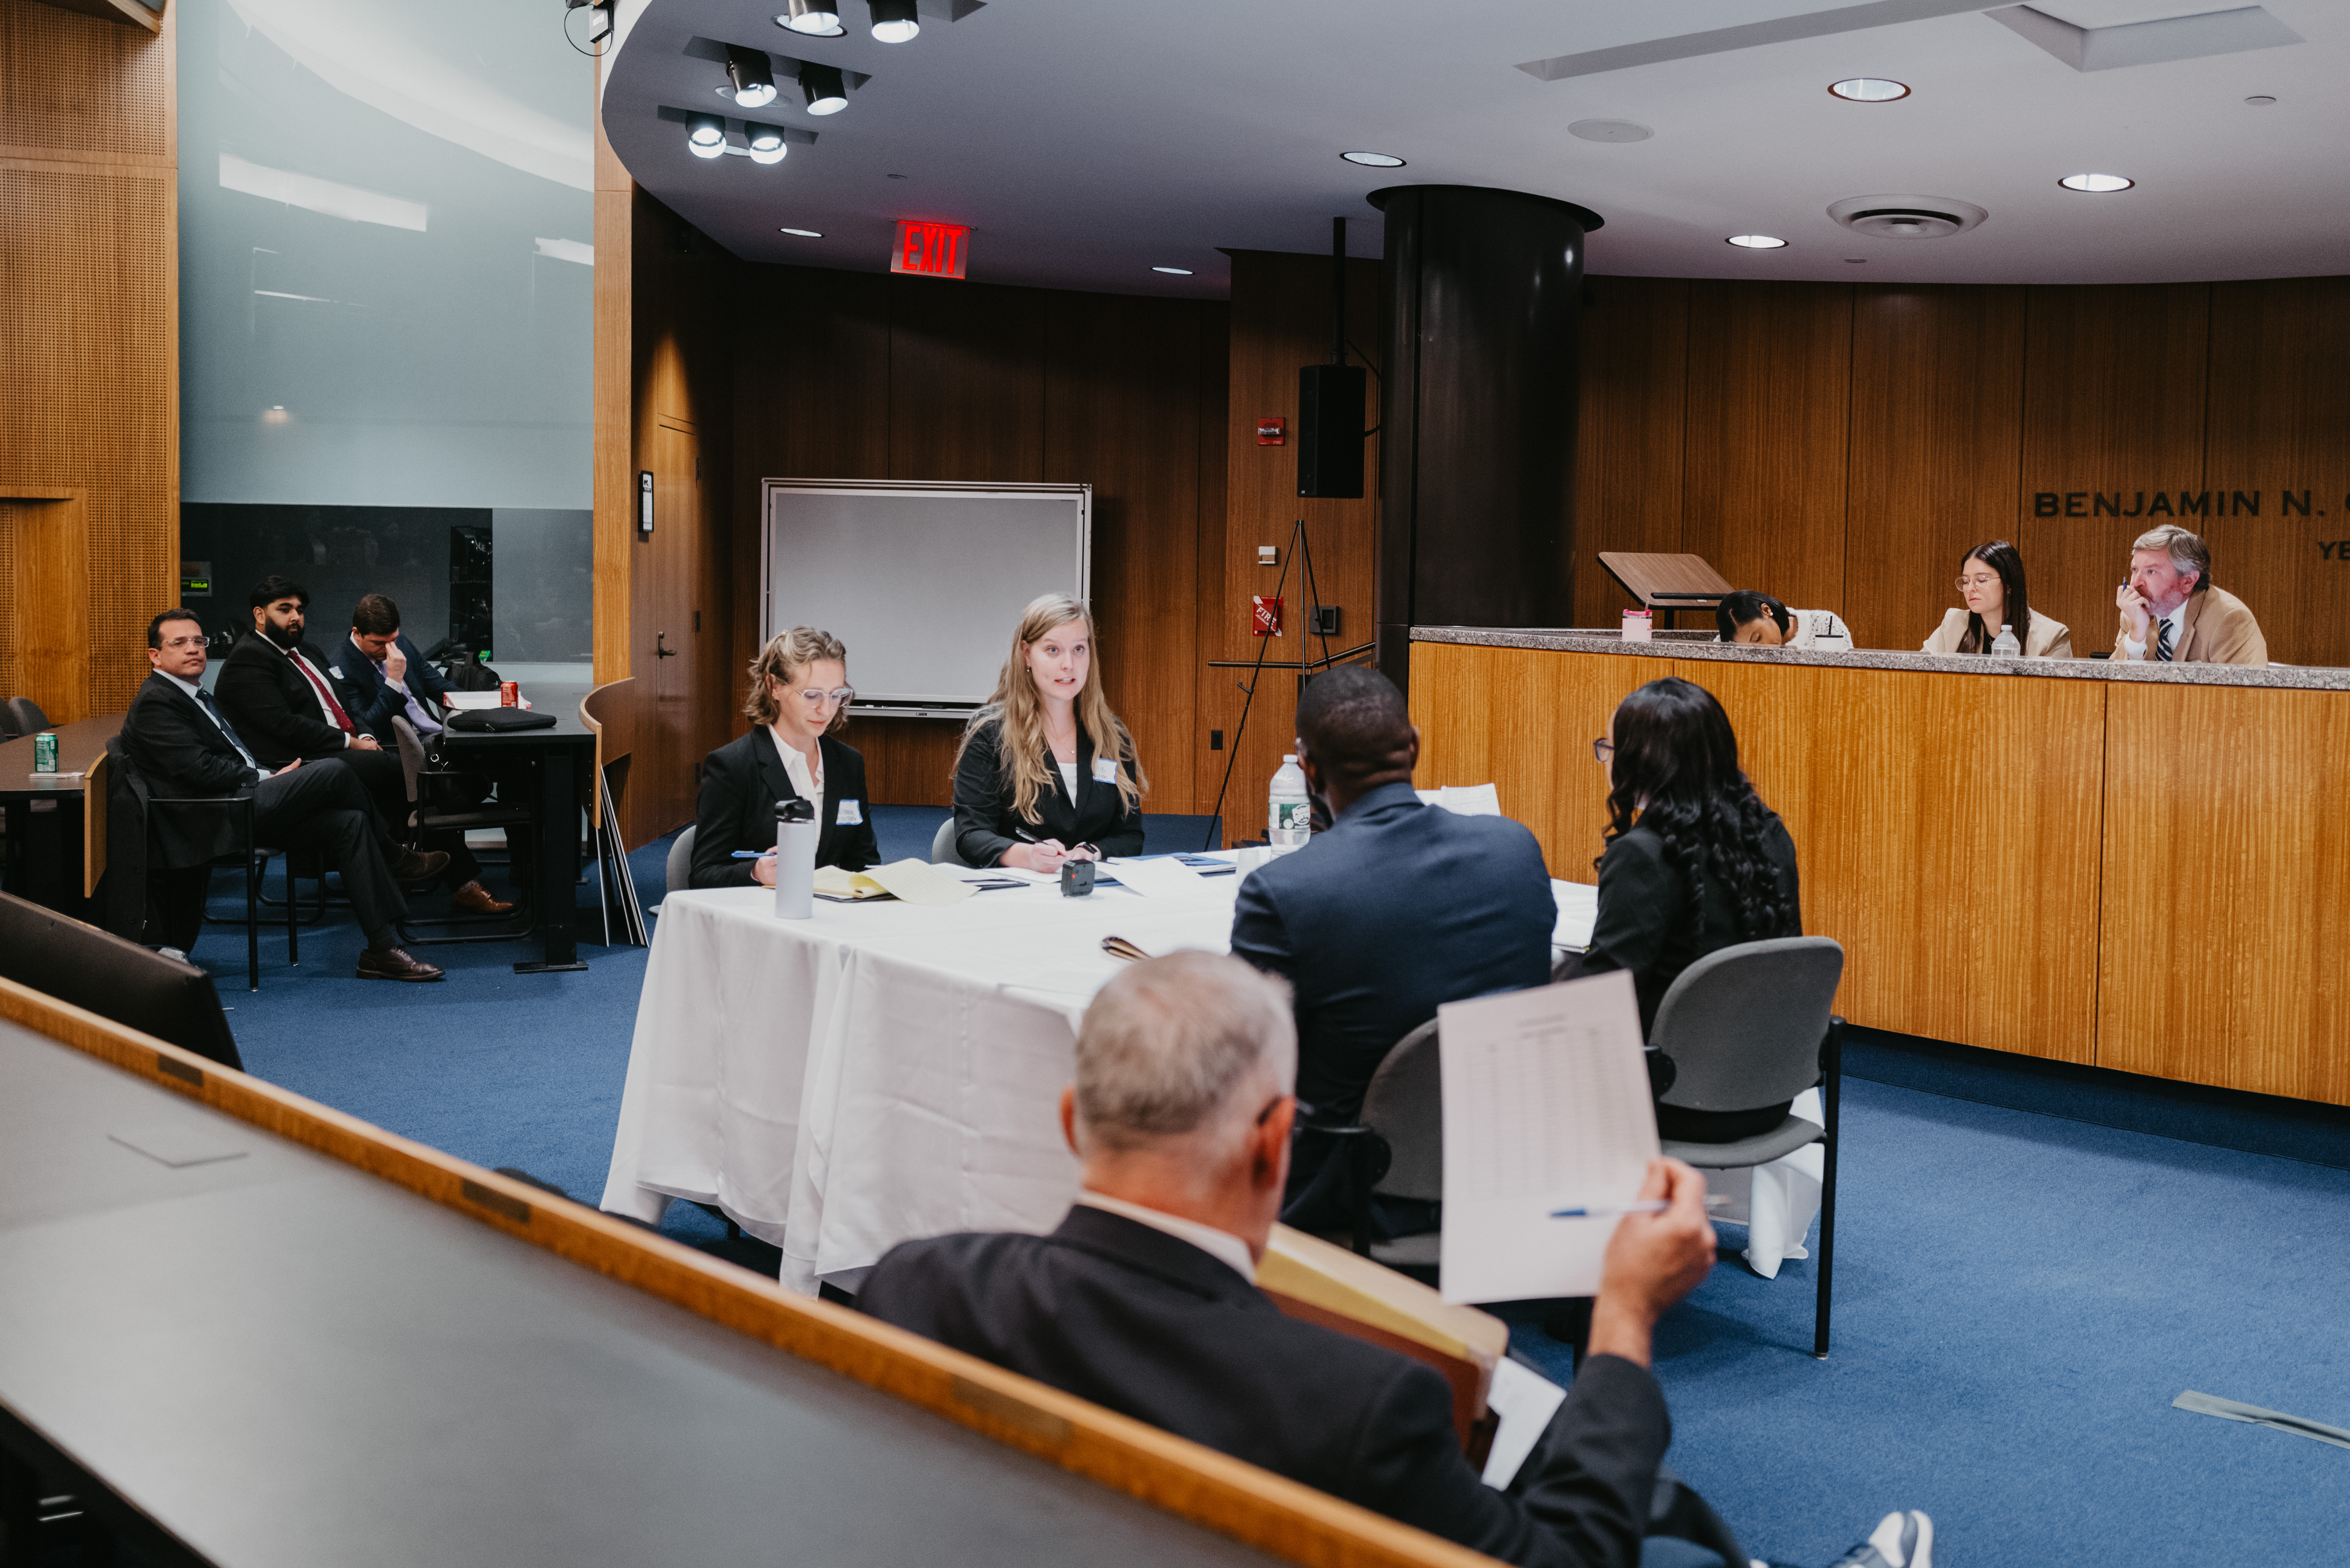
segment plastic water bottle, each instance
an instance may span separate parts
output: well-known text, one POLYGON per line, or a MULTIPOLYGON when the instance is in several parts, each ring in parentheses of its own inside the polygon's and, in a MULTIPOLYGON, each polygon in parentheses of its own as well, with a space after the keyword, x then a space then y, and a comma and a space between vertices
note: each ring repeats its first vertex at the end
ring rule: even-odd
POLYGON ((776 803, 775 815, 776 823, 775 915, 781 919, 806 919, 812 918, 814 861, 821 829, 815 820, 812 803, 796 797, 776 803))
POLYGON ((2021 658, 2022 649, 2010 626, 2003 623, 2001 627, 1999 635, 1992 644, 1991 651, 1993 656, 2014 658, 2021 658))
POLYGON ((1268 797, 1268 842, 1275 855, 1303 847, 1309 839, 1311 802, 1305 776, 1294 754, 1284 754, 1282 765, 1271 781, 1268 797))

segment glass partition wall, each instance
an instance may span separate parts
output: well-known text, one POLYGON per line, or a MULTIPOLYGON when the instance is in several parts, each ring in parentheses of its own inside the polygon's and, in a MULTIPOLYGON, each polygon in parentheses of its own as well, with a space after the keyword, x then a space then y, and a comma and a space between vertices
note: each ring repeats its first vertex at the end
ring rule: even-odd
POLYGON ((567 39, 561 5, 509 0, 178 0, 183 593, 216 633, 246 624, 246 592, 260 576, 283 573, 310 588, 315 639, 339 638, 359 595, 381 591, 400 602, 405 631, 426 650, 447 640, 536 679, 587 680, 591 597, 592 62, 567 39))

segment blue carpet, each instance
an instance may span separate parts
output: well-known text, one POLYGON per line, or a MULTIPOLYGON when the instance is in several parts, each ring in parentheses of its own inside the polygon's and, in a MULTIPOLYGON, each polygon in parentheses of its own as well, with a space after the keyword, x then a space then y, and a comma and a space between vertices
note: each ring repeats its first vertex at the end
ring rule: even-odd
MULTIPOLYGON (((1814 1265, 1790 1262, 1773 1282, 1727 1262, 1661 1326, 1658 1366, 1677 1421, 1671 1462, 1717 1504, 1751 1552, 1790 1563, 1826 1563, 1893 1507, 1923 1507, 1937 1518, 1944 1564, 2086 1568, 2314 1563, 2338 1555, 2350 1491, 2350 1453, 2303 1438, 2169 1408, 2188 1387, 2349 1426, 2350 1172, 2330 1167, 2335 1114, 1975 1053, 1880 1039, 1854 1049, 1847 1084, 1833 1359, 1810 1358, 1814 1265)), ((515 947, 491 945, 431 949, 451 977, 440 986, 396 986, 351 978, 361 938, 338 909, 304 934, 302 966, 287 970, 282 936, 264 937, 263 992, 244 992, 242 929, 211 925, 193 955, 215 973, 247 1066, 261 1076, 484 1166, 517 1165, 591 1201, 602 1190, 645 951, 582 944, 585 974, 515 976, 515 947)), ((877 807, 884 856, 925 855, 941 810, 877 807)), ((719 1223, 680 1203, 663 1229, 750 1263, 772 1262, 772 1251, 726 1243, 719 1223)), ((1564 1377, 1567 1357, 1531 1305, 1506 1309, 1518 1349, 1564 1377)), ((644 904, 660 900, 666 840, 630 857, 644 904)), ((585 929, 597 934, 593 888, 583 888, 585 929)))

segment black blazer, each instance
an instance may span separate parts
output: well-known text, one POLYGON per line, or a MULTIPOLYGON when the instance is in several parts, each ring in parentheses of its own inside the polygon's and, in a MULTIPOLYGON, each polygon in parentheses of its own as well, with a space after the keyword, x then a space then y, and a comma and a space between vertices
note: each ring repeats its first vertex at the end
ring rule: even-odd
MULTIPOLYGON (((1690 890, 1679 869, 1669 859, 1660 836, 1638 823, 1607 845, 1599 863, 1597 911, 1590 945, 1581 960, 1562 969, 1562 978, 1623 970, 1633 975, 1644 1038, 1652 1027, 1659 1004, 1675 979, 1699 957, 1741 941, 1730 893, 1717 879, 1707 882, 1696 930, 1689 923, 1690 890)), ((1801 935, 1800 894, 1795 849, 1783 822, 1773 813, 1764 834, 1763 849, 1796 916, 1789 929, 1770 934, 1782 937, 1801 935)))
MULTIPOLYGON (((242 633, 224 660, 213 691, 218 707, 246 746, 264 765, 274 770, 296 758, 314 760, 338 756, 348 748, 345 734, 323 714, 315 689, 285 652, 255 632, 242 633)), ((328 673, 330 660, 315 645, 305 642, 300 649, 332 690, 335 682, 328 673)))
MULTIPOLYGON (((1055 839, 1068 846, 1090 843, 1111 857, 1140 854, 1144 838, 1139 803, 1129 809, 1117 785, 1094 779, 1092 739, 1080 724, 1078 732, 1078 798, 1070 801, 1058 765, 1047 755, 1045 762, 1051 787, 1035 800, 1036 818, 1024 821, 1013 810, 1013 791, 1001 768, 1001 719, 986 721, 969 736, 957 769, 953 794, 957 851, 970 867, 995 867, 1024 830, 1033 839, 1055 839)), ((1130 741, 1121 760, 1130 775, 1135 768, 1130 741)))
MULTIPOLYGON (((1557 910, 1539 843, 1523 825, 1498 816, 1464 816, 1421 804, 1409 782, 1376 788, 1354 802, 1329 830, 1253 872, 1239 888, 1230 946, 1233 954, 1293 983, 1299 1035, 1297 1092, 1319 1123, 1351 1122, 1380 1060, 1405 1034, 1434 1016, 1440 1003, 1546 982, 1557 910)), ((1313 1173, 1293 1167, 1293 1192, 1313 1173)))
MULTIPOLYGON (((762 725, 708 754, 698 801, 690 886, 698 888, 756 885, 751 861, 732 859, 734 850, 771 850, 775 845, 775 805, 781 800, 803 798, 791 783, 772 733, 762 725)), ((827 734, 819 740, 826 792, 816 864, 859 871, 878 862, 879 854, 860 753, 827 734), (856 801, 860 823, 843 827, 837 820, 843 800, 856 801)))
MULTIPOLYGON (((151 796, 227 798, 255 794, 259 782, 218 727, 180 687, 160 673, 151 673, 135 693, 120 733, 121 747, 151 796)), ((178 867, 201 864, 237 848, 231 813, 204 810, 153 814, 151 836, 162 865, 178 867)), ((239 738, 253 745, 238 726, 239 738)))
POLYGON ((1253 1284, 1203 1251, 1134 1220, 1078 1205, 1052 1235, 961 1234, 904 1243, 889 1251, 868 1276, 858 1304, 880 1319, 1386 1515, 1526 1568, 1628 1568, 1637 1562, 1670 1426, 1660 1389, 1648 1370, 1615 1356, 1590 1357, 1508 1493, 1486 1488, 1464 1456, 1453 1426, 1449 1386, 1435 1370, 1396 1353, 1283 1314, 1253 1284))
MULTIPOLYGON (((406 703, 384 678, 382 670, 347 637, 333 650, 331 665, 321 665, 340 701, 357 727, 390 749, 397 743, 390 720, 407 714, 406 703)), ((424 701, 427 711, 440 719, 447 710, 447 683, 403 633, 395 641, 408 661, 404 685, 424 701)))

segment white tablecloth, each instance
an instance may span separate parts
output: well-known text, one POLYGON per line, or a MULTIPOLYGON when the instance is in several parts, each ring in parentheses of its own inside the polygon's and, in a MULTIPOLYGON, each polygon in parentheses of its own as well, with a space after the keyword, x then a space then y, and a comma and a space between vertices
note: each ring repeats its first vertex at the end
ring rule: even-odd
MULTIPOLYGON (((765 888, 671 893, 662 904, 644 982, 603 1209, 657 1222, 673 1198, 713 1203, 745 1231, 782 1248, 782 1281, 806 1294, 826 1280, 851 1289, 885 1251, 902 1240, 962 1230, 1049 1230, 1075 1194, 1077 1168, 1057 1125, 1058 1095, 1072 1076, 1075 1029, 1092 996, 1121 966, 1099 949, 1102 936, 1117 933, 1156 953, 1183 948, 1226 951, 1237 877, 1215 877, 1185 899, 1149 899, 1116 887, 1072 900, 1049 885, 981 893, 951 908, 818 902, 810 921, 778 920, 765 888)), ((1596 889, 1555 882, 1561 914, 1554 942, 1586 941, 1596 889)))

